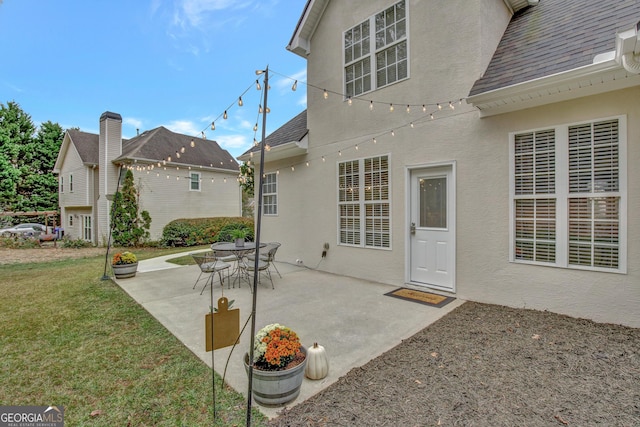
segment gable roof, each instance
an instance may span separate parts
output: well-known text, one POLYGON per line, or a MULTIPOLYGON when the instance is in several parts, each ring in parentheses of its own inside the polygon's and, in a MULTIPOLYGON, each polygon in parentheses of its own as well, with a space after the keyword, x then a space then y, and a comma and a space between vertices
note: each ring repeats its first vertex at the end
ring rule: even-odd
MULTIPOLYGON (((307 111, 306 109, 300 113, 270 134, 265 139, 265 143, 269 148, 269 160, 274 160, 285 157, 289 157, 306 153, 306 137, 308 133, 307 124, 307 111)), ((241 155, 239 159, 245 161, 252 158, 252 153, 260 153, 260 145, 251 148, 241 155)))
POLYGON ((542 0, 538 5, 522 9, 513 16, 483 76, 476 81, 469 94, 471 96, 566 71, 593 64, 596 55, 615 50, 615 36, 617 31, 631 27, 640 20, 640 1, 564 0, 542 0))
POLYGON ((67 131, 71 142, 75 147, 81 159, 84 164, 95 165, 99 164, 99 135, 80 131, 73 129, 67 131))
MULTIPOLYGON (((326 8, 330 0, 307 0, 304 8, 289 43, 286 48, 292 52, 304 58, 310 53, 311 47, 311 39, 326 8)), ((529 0, 502 0, 511 13, 513 13, 529 5, 529 0)))
POLYGON ((182 164, 186 165, 208 167, 233 171, 239 171, 238 162, 225 150, 220 147, 216 141, 193 137, 173 132, 162 126, 145 132, 127 141, 123 141, 122 154, 113 161, 128 163, 139 161, 144 162, 158 162, 170 156, 172 164, 182 164), (190 147, 193 140, 195 147, 190 147), (180 152, 180 159, 175 155, 180 152), (184 154, 180 151, 184 146, 184 154))

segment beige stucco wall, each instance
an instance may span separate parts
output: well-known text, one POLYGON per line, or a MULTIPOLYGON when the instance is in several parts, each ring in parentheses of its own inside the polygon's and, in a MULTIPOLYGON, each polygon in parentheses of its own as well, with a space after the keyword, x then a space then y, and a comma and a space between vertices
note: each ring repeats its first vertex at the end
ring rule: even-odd
MULTIPOLYGON (((432 121, 415 108, 408 114, 403 104, 447 101, 466 96, 489 59, 476 53, 492 51, 486 41, 487 37, 497 43, 506 25, 507 15, 475 25, 487 1, 446 2, 459 13, 452 14, 433 9, 432 2, 410 1, 411 27, 411 79, 362 96, 366 101, 348 106, 338 94, 324 100, 321 91, 310 87, 308 94, 309 151, 306 156, 265 164, 266 172, 278 170, 278 216, 263 218, 262 241, 281 241, 278 260, 293 262, 300 259, 308 266, 332 272, 400 286, 406 279, 406 244, 409 228, 405 217, 408 167, 443 162, 456 162, 456 176, 456 294, 459 298, 556 312, 608 322, 640 326, 640 271, 634 260, 640 259, 640 195, 638 190, 640 155, 639 141, 640 129, 640 87, 482 119, 476 110, 464 103, 452 111, 447 108, 436 112, 432 121), (607 273, 509 263, 509 132, 592 120, 618 115, 627 115, 628 166, 627 274, 607 273), (382 154, 390 154, 392 194, 392 246, 390 251, 337 246, 337 162, 382 154), (384 104, 375 104, 374 111, 369 111, 368 99, 398 103, 393 114, 384 104), (326 259, 320 258, 325 241, 331 245, 326 259)), ((308 79, 314 86, 342 93, 342 31, 387 6, 387 1, 366 2, 331 2, 312 40, 308 66, 308 79), (355 8, 346 13, 343 7, 355 8)), ((496 11, 502 10, 503 1, 491 2, 496 11)))

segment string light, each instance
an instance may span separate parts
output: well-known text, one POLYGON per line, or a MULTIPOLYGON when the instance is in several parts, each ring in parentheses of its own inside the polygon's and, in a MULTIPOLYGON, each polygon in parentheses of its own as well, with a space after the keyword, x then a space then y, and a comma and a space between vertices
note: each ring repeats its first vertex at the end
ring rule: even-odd
POLYGON ((202 139, 206 140, 206 138, 207 140, 206 135, 204 131, 201 132, 202 138, 202 139))
POLYGON ((393 130, 391 130, 391 135, 394 136, 395 136, 395 131, 393 130))
POLYGON ((437 105, 438 110, 441 110, 442 108, 441 104, 439 102, 437 105))
POLYGON ((351 96, 349 96, 347 101, 349 106, 353 105, 352 104, 352 100, 351 96))
POLYGON ((424 103, 422 106, 422 111, 425 112, 426 112, 426 106, 424 103))
POLYGON ((430 119, 433 120, 434 118, 433 113, 430 113, 430 119))
POLYGON ((356 152, 358 150, 358 146, 356 143, 355 148, 356 152))
POLYGON ((328 99, 328 92, 325 88, 324 92, 323 97, 324 95, 324 99, 328 99))
POLYGON ((255 133, 258 129, 258 124, 257 121, 253 128, 253 130, 255 133))
POLYGON ((389 111, 392 112, 394 111, 394 107, 392 103, 390 105, 389 111))
POLYGON ((321 157, 323 164, 326 160, 324 156, 323 155, 322 158, 321 157))
POLYGON ((407 105, 406 110, 407 113, 409 114, 411 110, 410 109, 410 105, 407 105))
POLYGON ((370 111, 373 111, 374 107, 373 101, 371 99, 369 107, 370 111))
POLYGON ((291 86, 292 91, 296 91, 297 89, 297 85, 298 81, 296 79, 295 81, 292 86, 292 88, 291 86))
POLYGON ((225 110, 223 115, 223 119, 226 119, 224 120, 228 119, 228 117, 227 110, 225 110))
POLYGON ((309 167, 310 166, 310 162, 308 161, 306 161, 306 166, 309 167))
POLYGON ((451 101, 449 101, 449 108, 452 110, 456 109, 455 108, 451 101))
POLYGON ((195 147, 195 143, 194 139, 191 139, 190 145, 193 149, 195 147))
POLYGON ((256 90, 260 91, 261 90, 261 86, 258 80, 256 80, 256 90))
POLYGON ((238 106, 241 107, 244 105, 242 98, 242 96, 239 96, 238 101, 238 106))
POLYGON ((412 121, 410 124, 411 129, 412 128, 414 128, 414 124, 412 121))
POLYGON ((182 146, 180 150, 181 153, 185 153, 185 149, 186 150, 184 146, 182 146))

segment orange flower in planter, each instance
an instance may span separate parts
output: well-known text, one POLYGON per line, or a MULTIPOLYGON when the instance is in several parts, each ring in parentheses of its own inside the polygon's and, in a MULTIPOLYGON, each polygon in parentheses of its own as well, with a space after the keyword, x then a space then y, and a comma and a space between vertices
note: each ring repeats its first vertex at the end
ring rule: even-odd
POLYGON ((300 350, 301 345, 297 334, 292 330, 286 327, 276 323, 264 327, 257 333, 254 342, 254 365, 260 369, 269 370, 282 370, 293 360, 300 350))

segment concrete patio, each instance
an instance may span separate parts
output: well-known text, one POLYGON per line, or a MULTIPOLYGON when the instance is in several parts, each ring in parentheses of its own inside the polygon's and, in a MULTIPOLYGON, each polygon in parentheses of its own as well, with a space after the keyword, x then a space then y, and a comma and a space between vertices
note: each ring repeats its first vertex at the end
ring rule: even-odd
MULTIPOLYGON (((292 406, 307 399, 330 385, 351 370, 380 355, 464 303, 458 298, 440 309, 383 295, 398 287, 330 274, 280 262, 276 264, 283 277, 273 274, 274 290, 264 277, 258 287, 256 317, 256 330, 269 323, 281 323, 296 331, 307 348, 317 342, 325 347, 330 361, 329 375, 325 379, 315 381, 305 378, 298 398, 286 406, 292 406)), ((136 277, 116 281, 119 285, 203 361, 211 367, 212 361, 211 353, 205 351, 205 315, 210 311, 211 295, 209 288, 200 296, 202 281, 196 289, 191 289, 200 271, 197 266, 177 266, 165 261, 185 254, 176 254, 140 262, 136 277)), ((225 381, 234 389, 246 396, 248 381, 242 360, 250 345, 250 322, 229 360, 225 381)), ((214 288, 214 307, 222 295, 234 301, 232 308, 240 308, 240 330, 251 314, 252 296, 248 283, 244 282, 241 288, 222 289, 216 281, 214 288)), ((214 359, 215 370, 222 376, 232 347, 215 350, 214 359)), ((267 417, 274 418, 283 407, 266 407, 253 402, 267 417)))

